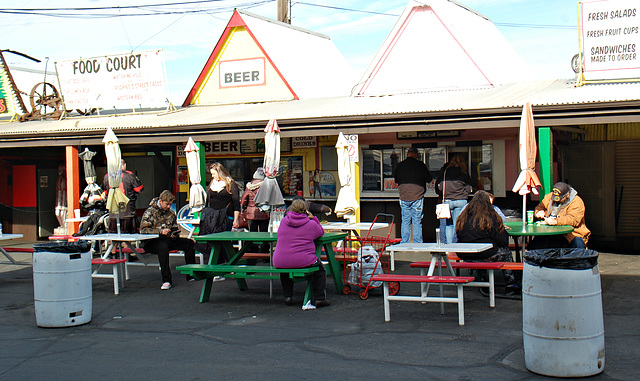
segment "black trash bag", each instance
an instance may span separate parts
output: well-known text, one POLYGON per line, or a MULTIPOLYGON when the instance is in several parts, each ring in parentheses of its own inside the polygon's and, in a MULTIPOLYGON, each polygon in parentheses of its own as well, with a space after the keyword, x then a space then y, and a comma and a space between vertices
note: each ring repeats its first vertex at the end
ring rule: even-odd
POLYGON ((80 241, 76 242, 57 242, 38 244, 33 244, 34 253, 39 252, 68 253, 82 253, 89 252, 91 247, 90 242, 86 241, 80 241))
POLYGON ((553 248, 551 249, 528 250, 524 255, 525 263, 532 265, 542 267, 561 269, 566 269, 581 270, 590 269, 597 265, 598 257, 599 253, 593 250, 578 248, 553 248))

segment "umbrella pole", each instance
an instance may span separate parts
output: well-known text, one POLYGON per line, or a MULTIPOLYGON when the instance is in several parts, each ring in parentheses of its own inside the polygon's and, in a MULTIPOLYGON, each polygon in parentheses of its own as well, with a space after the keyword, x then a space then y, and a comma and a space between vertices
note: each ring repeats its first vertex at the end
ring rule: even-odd
POLYGON ((120 220, 119 211, 116 215, 117 215, 116 222, 117 220, 117 233, 119 237, 121 235, 121 231, 120 220))
MULTIPOLYGON (((270 234, 273 233, 273 215, 274 215, 272 206, 270 206, 270 213, 269 226, 268 230, 270 234)), ((273 242, 269 242, 270 254, 270 266, 272 266, 273 248, 273 242)), ((273 298, 273 279, 270 279, 269 287, 270 289, 270 298, 273 298)))
POLYGON ((523 197, 523 204, 522 223, 522 230, 523 232, 526 231, 526 221, 527 217, 526 204, 526 194, 524 194, 523 197))

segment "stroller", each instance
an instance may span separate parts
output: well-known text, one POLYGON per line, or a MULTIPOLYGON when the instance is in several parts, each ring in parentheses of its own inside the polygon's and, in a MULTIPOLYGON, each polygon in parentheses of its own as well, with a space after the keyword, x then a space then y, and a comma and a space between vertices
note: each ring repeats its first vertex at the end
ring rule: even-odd
MULTIPOLYGON (((386 247, 391 243, 397 243, 400 239, 391 239, 390 234, 393 229, 394 217, 392 214, 378 213, 374 219, 365 237, 347 237, 345 240, 351 249, 356 249, 357 257, 344 262, 345 267, 343 273, 343 294, 358 293, 361 299, 364 300, 368 298, 370 289, 382 286, 382 282, 378 281, 371 281, 374 275, 386 273, 390 273, 390 263, 389 254, 385 252, 386 247), (389 225, 386 236, 376 236, 372 235, 372 230, 377 222, 382 222, 383 218, 389 221, 389 225), (360 290, 352 290, 352 286, 356 286, 360 290), (349 264, 346 262, 354 262, 349 264)), ((390 295, 396 295, 399 290, 399 282, 389 282, 389 289, 390 295)))

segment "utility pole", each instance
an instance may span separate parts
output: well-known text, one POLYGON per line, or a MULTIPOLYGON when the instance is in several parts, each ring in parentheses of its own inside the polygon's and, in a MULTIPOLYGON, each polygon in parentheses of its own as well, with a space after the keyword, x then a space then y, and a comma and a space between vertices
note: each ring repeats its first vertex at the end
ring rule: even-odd
POLYGON ((290 4, 290 0, 278 0, 278 21, 289 24, 291 24, 290 9, 291 5, 290 4))

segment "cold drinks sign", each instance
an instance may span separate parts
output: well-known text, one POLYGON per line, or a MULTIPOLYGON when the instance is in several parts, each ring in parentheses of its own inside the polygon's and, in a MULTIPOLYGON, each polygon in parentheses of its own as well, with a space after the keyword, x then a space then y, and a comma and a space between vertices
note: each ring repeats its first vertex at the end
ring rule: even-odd
POLYGON ((581 40, 584 80, 590 80, 640 78, 640 3, 636 0, 615 0, 599 1, 587 1, 580 3, 580 22, 581 29, 580 34, 581 40))
POLYGON ((153 50, 115 55, 85 58, 56 62, 56 67, 65 104, 67 109, 86 109, 98 107, 123 109, 145 107, 162 107, 166 105, 167 93, 163 65, 162 50, 153 50))

